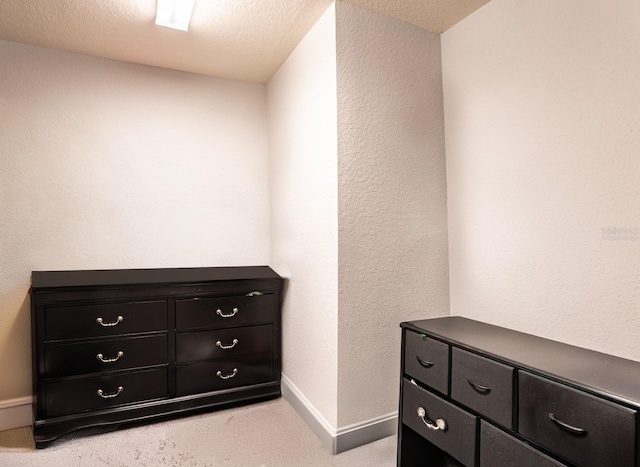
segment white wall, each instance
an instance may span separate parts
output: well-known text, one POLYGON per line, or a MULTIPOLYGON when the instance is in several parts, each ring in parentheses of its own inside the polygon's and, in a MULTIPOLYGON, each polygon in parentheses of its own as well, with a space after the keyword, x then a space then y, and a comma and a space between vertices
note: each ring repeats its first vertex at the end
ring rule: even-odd
POLYGON ((324 428, 334 437, 351 427, 370 421, 380 422, 379 433, 383 433, 385 420, 397 411, 400 338, 399 324, 402 320, 449 314, 444 137, 439 36, 399 21, 337 1, 317 23, 267 86, 270 138, 273 266, 290 280, 284 304, 284 342, 283 373, 322 420, 324 428))
POLYGON ((270 259, 266 105, 265 86, 212 78, 0 41, 0 262, 0 369, 0 401, 31 395, 30 324, 28 292, 31 270, 268 264, 270 259))
POLYGON ((342 2, 337 2, 337 19, 339 251, 338 424, 342 427, 396 412, 398 401, 400 350, 400 321, 448 315, 449 309, 445 164, 440 44, 440 35, 342 2))
POLYGON ((305 37, 267 85, 270 149, 272 265, 277 272, 289 279, 283 309, 283 375, 297 387, 329 430, 335 429, 337 421, 337 306, 338 217, 337 206, 337 116, 335 41, 335 9, 333 4, 305 37))
POLYGON ((637 360, 640 359, 640 102, 640 27, 640 3, 634 0, 603 2, 599 0, 494 0, 442 35, 449 222, 451 314, 461 315, 637 360))

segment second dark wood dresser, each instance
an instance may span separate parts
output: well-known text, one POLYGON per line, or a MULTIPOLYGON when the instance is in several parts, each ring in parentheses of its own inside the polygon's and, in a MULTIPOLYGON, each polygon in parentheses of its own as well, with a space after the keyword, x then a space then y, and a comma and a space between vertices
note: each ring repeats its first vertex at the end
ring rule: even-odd
POLYGON ((281 307, 283 279, 267 266, 249 267, 70 271, 33 271, 31 292, 34 411, 34 437, 37 448, 71 431, 86 427, 140 421, 195 411, 208 410, 280 396, 281 344, 281 307))
POLYGON ((402 323, 402 361, 399 416, 398 465, 405 467, 423 466, 538 467, 567 466, 600 467, 640 467, 640 363, 459 317, 449 317, 402 323))

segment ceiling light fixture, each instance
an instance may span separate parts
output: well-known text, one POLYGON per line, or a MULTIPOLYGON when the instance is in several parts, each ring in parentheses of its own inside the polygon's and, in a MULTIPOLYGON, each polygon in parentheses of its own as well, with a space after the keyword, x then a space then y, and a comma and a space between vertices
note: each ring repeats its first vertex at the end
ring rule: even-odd
POLYGON ((157 8, 156 25, 167 27, 184 31, 187 31, 191 17, 194 3, 194 0, 157 0, 157 8))

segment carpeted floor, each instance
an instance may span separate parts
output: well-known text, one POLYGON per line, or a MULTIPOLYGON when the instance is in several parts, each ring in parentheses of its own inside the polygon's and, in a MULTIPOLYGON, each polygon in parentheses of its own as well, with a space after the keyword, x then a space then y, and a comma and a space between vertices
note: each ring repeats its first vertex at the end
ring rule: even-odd
POLYGON ((333 456, 284 399, 280 399, 247 406, 111 431, 96 429, 80 431, 61 438, 45 449, 35 450, 30 427, 0 432, 0 467, 32 467, 165 466, 260 467, 395 467, 396 440, 394 436, 333 456))

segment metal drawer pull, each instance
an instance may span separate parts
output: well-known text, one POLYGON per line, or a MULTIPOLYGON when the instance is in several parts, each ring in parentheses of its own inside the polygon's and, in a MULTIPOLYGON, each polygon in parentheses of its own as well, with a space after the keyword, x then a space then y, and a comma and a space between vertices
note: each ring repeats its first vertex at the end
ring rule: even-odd
POLYGON ((117 356, 114 358, 109 358, 105 359, 103 355, 103 354, 100 353, 96 355, 96 358, 104 363, 111 363, 116 361, 122 357, 124 356, 124 355, 123 351, 118 351, 117 356))
POLYGON ((123 390, 123 386, 119 386, 117 392, 109 394, 104 393, 102 389, 98 389, 97 391, 97 395, 104 399, 114 398, 118 396, 123 390))
POLYGON ((447 423, 445 419, 439 418, 434 422, 429 418, 424 408, 422 407, 418 407, 417 412, 418 416, 422 419, 423 423, 429 428, 436 431, 438 430, 445 431, 447 430, 447 423))
POLYGON ((417 356, 416 357, 416 358, 419 364, 426 368, 431 368, 434 364, 434 362, 422 360, 417 356))
POLYGON ((478 392, 482 394, 487 394, 491 392, 491 388, 473 383, 471 380, 468 379, 466 380, 471 387, 478 392))
POLYGON ((254 291, 247 294, 246 293, 246 297, 262 296, 263 294, 262 292, 258 291, 254 291))
POLYGON ((222 345, 221 341, 217 341, 215 345, 224 350, 231 349, 237 345, 239 341, 237 341, 239 340, 234 338, 231 345, 225 346, 226 345, 222 345))
POLYGON ((222 379, 227 380, 225 379, 229 379, 233 377, 238 373, 238 369, 236 368, 234 368, 232 373, 231 373, 227 375, 222 375, 221 370, 217 371, 216 375, 222 379))
POLYGON ((115 326, 124 320, 122 316, 118 316, 116 321, 114 322, 108 323, 104 323, 103 318, 99 317, 96 320, 97 323, 104 327, 110 327, 115 326))
POLYGON ((222 310, 221 309, 217 309, 216 313, 220 316, 224 318, 227 318, 235 316, 238 312, 239 311, 238 308, 233 308, 232 313, 228 314, 223 314, 222 310))
POLYGON ((557 419, 553 413, 549 413, 548 415, 551 420, 556 424, 562 428, 573 434, 581 436, 585 436, 588 432, 587 430, 570 425, 561 421, 557 419))

